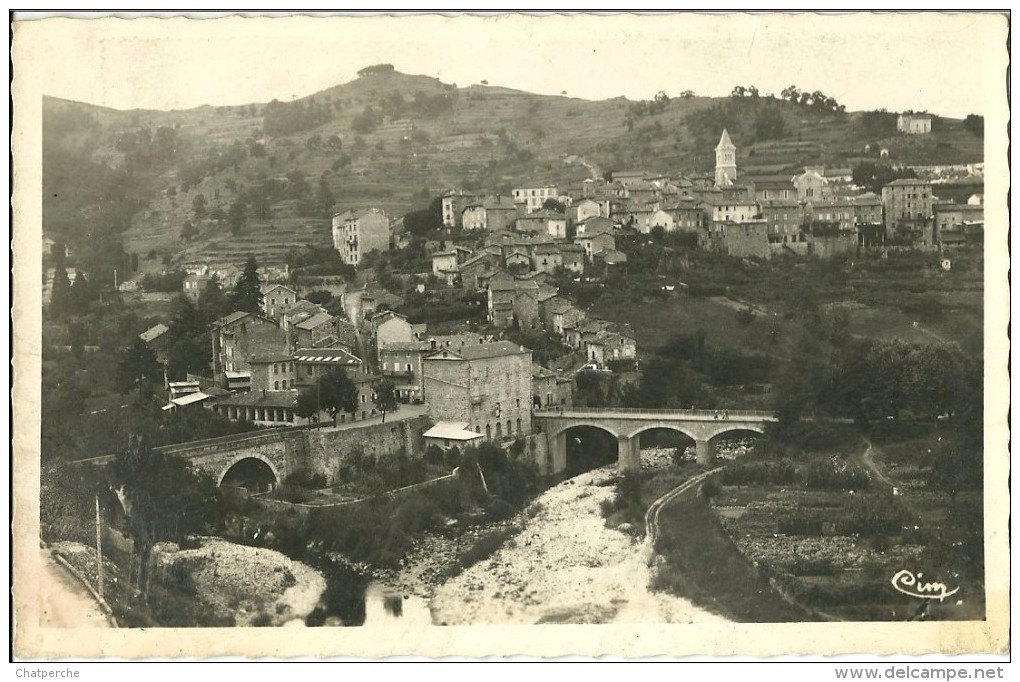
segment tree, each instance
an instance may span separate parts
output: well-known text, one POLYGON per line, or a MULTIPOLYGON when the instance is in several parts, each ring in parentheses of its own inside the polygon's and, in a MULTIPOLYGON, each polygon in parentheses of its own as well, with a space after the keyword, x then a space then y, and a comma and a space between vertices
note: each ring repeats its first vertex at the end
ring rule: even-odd
POLYGON ((684 99, 689 99, 694 97, 696 93, 692 90, 688 89, 689 90, 685 90, 681 93, 681 97, 684 99))
POLYGON ((78 312, 84 312, 93 297, 87 280, 84 271, 77 271, 74 280, 69 289, 68 303, 71 309, 78 312))
POLYGON ((196 219, 200 220, 205 217, 207 208, 207 200, 204 194, 199 194, 194 197, 192 206, 194 213, 196 219))
POLYGON ((217 517, 217 484, 208 474, 195 471, 187 460, 149 449, 140 437, 132 437, 127 448, 117 454, 110 466, 110 478, 112 486, 120 499, 128 519, 129 529, 139 561, 139 587, 146 601, 148 596, 151 551, 156 543, 166 541, 179 542, 189 534, 206 531, 215 524, 217 517))
POLYGON ((242 273, 235 286, 231 301, 232 310, 259 314, 262 309, 261 279, 258 270, 258 265, 254 255, 249 255, 242 273))
POLYGON ((247 221, 247 213, 245 203, 240 199, 236 199, 231 205, 228 215, 228 220, 230 227, 231 233, 237 235, 243 228, 247 221))
POLYGON ((984 116, 973 114, 968 114, 963 121, 963 128, 972 134, 979 135, 983 134, 984 128, 984 116))
POLYGON ((189 241, 199 234, 199 231, 190 220, 184 222, 181 232, 181 238, 186 241, 189 241))
POLYGON ((174 338, 181 339, 204 335, 206 324, 198 308, 187 296, 180 294, 172 301, 171 320, 169 326, 169 332, 174 338))
POLYGON ((543 203, 543 209, 550 210, 560 213, 565 213, 566 207, 563 202, 553 197, 548 197, 543 203))
POLYGON ((206 283, 198 298, 197 307, 202 320, 208 325, 220 317, 229 313, 230 302, 224 292, 217 276, 213 275, 206 283))
POLYGON ((310 292, 304 297, 307 301, 321 305, 325 305, 333 300, 333 294, 327 290, 315 290, 310 292))
POLYGON ((115 383, 122 394, 126 394, 146 384, 161 382, 162 369, 153 352, 140 338, 135 338, 132 344, 120 353, 115 374, 115 383))
POLYGON ((321 376, 315 384, 304 389, 299 393, 294 413, 301 417, 306 418, 313 416, 323 409, 328 412, 335 423, 337 414, 341 411, 353 414, 357 409, 358 390, 356 386, 343 369, 332 369, 328 374, 321 376))
POLYGON ((382 379, 374 385, 375 396, 374 400, 375 406, 383 415, 383 422, 384 424, 387 412, 392 411, 397 409, 397 402, 395 386, 391 380, 387 379, 382 379))
POLYGON ((167 349, 167 376, 169 381, 183 381, 189 373, 207 377, 210 372, 210 351, 208 342, 204 339, 199 337, 173 339, 167 349))
POLYGON ((49 311, 53 317, 61 317, 68 311, 70 300, 70 289, 71 285, 65 267, 60 263, 54 270, 49 311))

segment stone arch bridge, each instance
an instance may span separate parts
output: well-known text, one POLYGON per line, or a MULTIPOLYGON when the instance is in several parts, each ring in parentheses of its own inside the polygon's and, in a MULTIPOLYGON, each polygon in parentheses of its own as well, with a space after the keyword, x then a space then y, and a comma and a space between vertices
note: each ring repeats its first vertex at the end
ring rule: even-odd
POLYGON ((545 434, 553 471, 558 472, 566 469, 566 444, 567 432, 574 427, 585 426, 595 427, 613 435, 618 440, 618 466, 621 471, 640 469, 640 434, 651 429, 670 429, 681 433, 694 440, 698 462, 709 463, 714 457, 714 439, 724 434, 737 431, 750 431, 763 434, 765 425, 776 420, 775 412, 724 410, 657 410, 622 408, 554 408, 535 411, 534 419, 535 426, 545 434))

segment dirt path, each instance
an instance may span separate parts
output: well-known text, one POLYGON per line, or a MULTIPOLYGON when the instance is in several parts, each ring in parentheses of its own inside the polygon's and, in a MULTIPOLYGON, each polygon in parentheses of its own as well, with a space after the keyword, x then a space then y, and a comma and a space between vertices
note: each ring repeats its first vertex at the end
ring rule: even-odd
POLYGON ((873 459, 873 455, 876 449, 868 438, 864 437, 863 439, 866 444, 866 449, 860 456, 860 461, 869 471, 886 485, 892 488, 896 485, 877 465, 873 459))
POLYGON ((527 522, 527 527, 497 553, 436 589, 431 604, 435 624, 518 623, 685 623, 719 621, 723 619, 691 604, 688 600, 648 590, 650 575, 641 543, 622 532, 606 528, 599 504, 613 495, 613 486, 597 485, 616 476, 612 466, 588 472, 548 490, 536 501, 542 510, 527 522))
POLYGON ((89 591, 69 571, 54 560, 49 551, 42 549, 39 591, 40 608, 39 613, 41 627, 56 628, 107 628, 111 627, 105 615, 89 591))

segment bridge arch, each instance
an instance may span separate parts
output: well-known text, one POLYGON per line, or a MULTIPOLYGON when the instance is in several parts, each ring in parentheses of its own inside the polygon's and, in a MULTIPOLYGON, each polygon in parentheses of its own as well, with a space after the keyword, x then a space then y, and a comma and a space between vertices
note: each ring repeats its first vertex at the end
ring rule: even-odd
POLYGON ((262 455, 247 453, 234 457, 221 469, 217 478, 217 486, 223 485, 224 480, 232 473, 240 473, 246 468, 267 478, 271 478, 270 487, 274 487, 282 481, 278 470, 272 460, 262 455))
POLYGON ((764 435, 765 431, 762 425, 751 423, 734 423, 712 430, 708 436, 708 440, 713 440, 721 436, 729 433, 752 432, 756 433, 760 435, 764 435))
POLYGON ((635 429, 626 436, 632 438, 639 438, 642 433, 653 430, 662 429, 677 432, 689 438, 693 441, 697 441, 699 439, 693 429, 687 428, 674 422, 663 421, 661 422, 648 421, 639 423, 635 429))
POLYGON ((591 427, 608 433, 618 440, 621 435, 617 430, 606 424, 597 420, 572 420, 568 423, 558 427, 555 431, 551 431, 547 434, 549 439, 555 439, 571 429, 579 427, 591 427))

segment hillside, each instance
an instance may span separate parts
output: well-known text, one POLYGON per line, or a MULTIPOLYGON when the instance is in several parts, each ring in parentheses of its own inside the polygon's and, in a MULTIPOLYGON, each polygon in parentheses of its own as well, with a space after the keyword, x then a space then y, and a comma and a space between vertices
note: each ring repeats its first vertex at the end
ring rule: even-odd
MULTIPOLYGON (((143 270, 160 266, 162 260, 145 258, 152 251, 185 260, 197 254, 239 262, 250 250, 265 261, 281 261, 292 245, 329 243, 329 198, 335 210, 376 206, 394 217, 424 206, 444 188, 462 187, 507 193, 515 186, 535 182, 572 186, 591 174, 630 169, 672 173, 710 171, 720 129, 727 126, 738 149, 738 164, 747 171, 781 172, 810 163, 846 167, 863 158, 865 146, 889 149, 891 162, 902 164, 959 163, 981 161, 982 138, 964 130, 960 120, 936 118, 930 136, 897 136, 894 113, 840 113, 766 97, 715 98, 681 97, 662 102, 632 102, 622 98, 599 101, 535 94, 485 85, 459 87, 430 78, 391 71, 371 73, 293 102, 198 108, 184 111, 119 111, 51 98, 45 99, 45 144, 111 168, 124 168, 131 150, 123 141, 142 130, 166 129, 167 150, 132 177, 130 224, 122 227, 126 252, 140 255, 143 270), (240 234, 232 234, 223 220, 197 220, 192 206, 199 193, 207 201, 207 213, 226 212, 240 196, 251 206, 257 197, 266 206, 252 213, 240 234), (190 219, 199 232, 189 243, 181 240, 181 228, 190 219)), ((86 226, 67 217, 45 221, 44 229, 50 236, 78 232, 86 226)))

